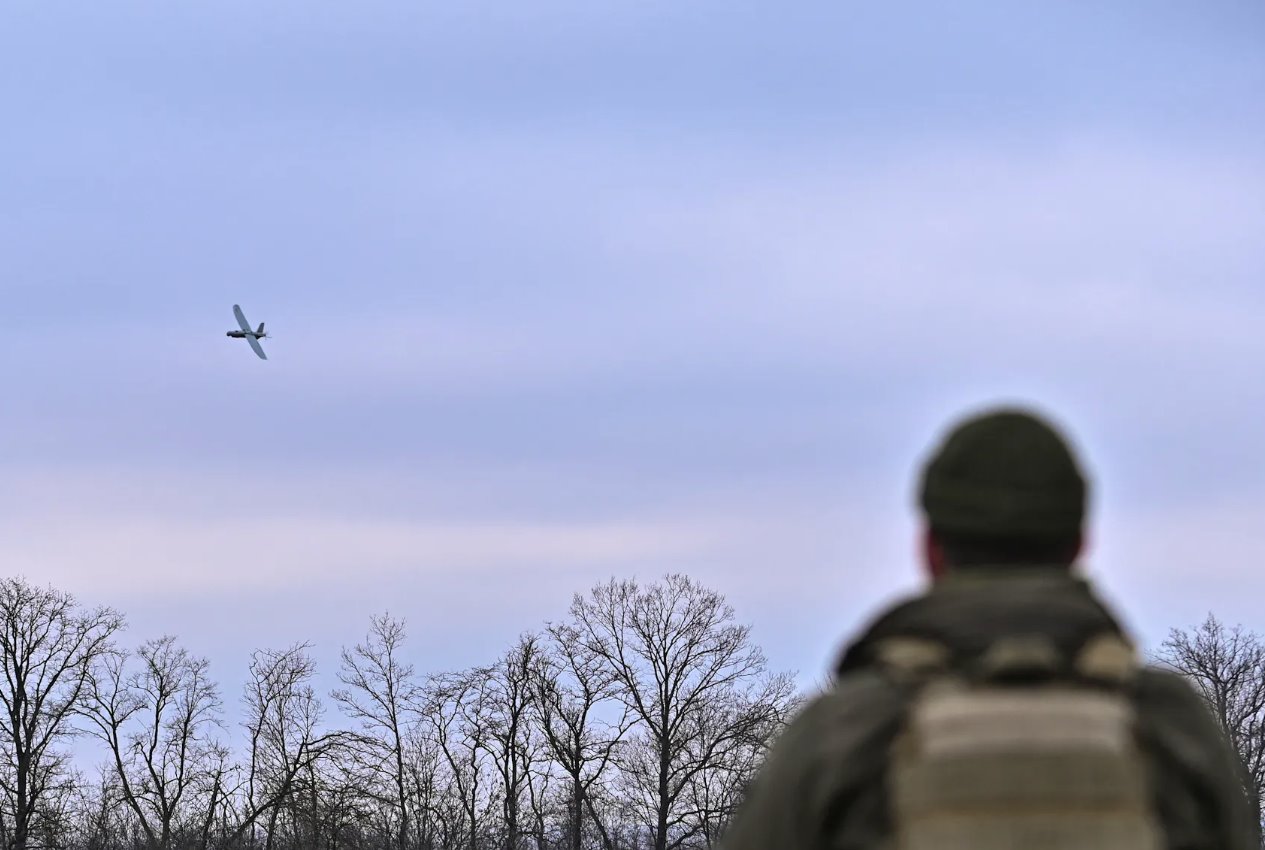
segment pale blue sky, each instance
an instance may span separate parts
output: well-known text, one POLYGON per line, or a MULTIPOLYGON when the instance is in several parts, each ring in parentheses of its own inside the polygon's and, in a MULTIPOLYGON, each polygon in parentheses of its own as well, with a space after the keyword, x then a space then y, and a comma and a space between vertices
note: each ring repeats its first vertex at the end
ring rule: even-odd
POLYGON ((689 572, 727 595, 777 668, 818 676, 841 641, 894 594, 914 589, 912 486, 918 460, 951 418, 993 400, 1036 402, 1069 426, 1095 474, 1095 551, 1087 563, 1149 646, 1209 611, 1265 631, 1256 600, 1264 589, 1265 257, 1265 9, 1257 2, 880 3, 248 3, 7 5, 0 11, 0 283, 8 318, 0 343, 0 555, 4 568, 125 610, 132 642, 169 632, 207 656, 233 699, 253 647, 310 639, 326 672, 382 609, 407 618, 418 668, 437 671, 490 660, 519 633, 565 611, 570 595, 608 577, 689 572), (264 364, 226 336, 235 301, 276 334, 264 364))

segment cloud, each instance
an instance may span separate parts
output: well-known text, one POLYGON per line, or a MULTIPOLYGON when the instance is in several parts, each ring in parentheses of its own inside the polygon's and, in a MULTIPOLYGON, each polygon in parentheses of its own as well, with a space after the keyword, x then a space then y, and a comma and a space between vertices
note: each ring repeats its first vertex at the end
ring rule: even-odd
MULTIPOLYGON (((1132 497, 1252 484, 1226 447, 1250 439, 1254 387, 1265 385, 1265 350, 1255 322, 1265 261, 1254 240, 1265 218, 1265 164, 1254 154, 1093 133, 1033 148, 987 141, 920 151, 802 145, 785 154, 731 144, 695 168, 698 153, 558 132, 523 139, 485 137, 464 148, 453 136, 436 153, 407 136, 377 144, 354 170, 358 217, 318 205, 319 234, 347 225, 345 238, 316 240, 290 271, 272 256, 255 277, 159 294, 150 281, 106 312, 63 324, 56 304, 77 303, 65 292, 49 294, 45 320, 18 323, 0 341, 8 363, 39 353, 39 365, 10 375, 12 450, 50 465, 108 459, 178 467, 216 464, 236 475, 282 467, 407 467, 414 476, 460 467, 501 480, 528 470, 540 499, 556 505, 574 488, 574 506, 671 496, 694 488, 820 482, 850 474, 874 479, 899 470, 928 434, 960 407, 1003 395, 1044 401, 1082 431, 1118 491, 1132 497), (432 203, 460 223, 414 237, 445 245, 424 277, 413 279, 413 263, 430 249, 400 254, 404 241, 379 242, 377 226, 432 203), (265 365, 223 335, 235 299, 278 334, 265 365), (377 250, 401 266, 361 276, 355 296, 340 293, 328 268, 377 250), (482 230, 475 226, 478 210, 496 210, 482 230), (551 491, 551 475, 574 483, 551 491)), ((291 185, 274 175, 261 196, 291 185)))
POLYGON ((42 578, 93 594, 121 591, 136 598, 165 599, 223 593, 282 595, 299 585, 313 589, 379 581, 431 586, 505 580, 526 572, 536 576, 532 586, 626 573, 652 577, 677 569, 692 572, 747 599, 798 598, 796 586, 771 587, 767 571, 771 565, 792 563, 801 579, 833 573, 840 556, 854 545, 869 550, 882 541, 875 518, 875 491, 857 482, 837 482, 833 499, 785 489, 695 491, 652 505, 609 505, 591 512, 552 508, 529 497, 497 504, 507 490, 537 488, 537 482, 461 475, 419 481, 402 472, 302 473, 243 479, 192 468, 173 473, 98 469, 10 472, 0 496, 0 552, 15 571, 37 571, 42 578))
MULTIPOLYGON (((832 492, 808 483, 771 490, 688 490, 660 506, 612 501, 586 517, 568 506, 545 508, 527 496, 537 484, 496 476, 446 479, 419 483, 401 475, 285 476, 246 481, 187 469, 168 476, 137 469, 131 475, 77 471, 8 479, 0 528, 0 557, 11 571, 138 614, 134 637, 177 632, 195 649, 243 657, 252 647, 315 637, 332 665, 331 645, 357 639, 371 614, 387 610, 410 621, 421 666, 430 670, 484 660, 519 632, 563 615, 572 595, 612 576, 654 580, 667 572, 682 571, 725 594, 776 666, 812 675, 879 609, 919 585, 908 470, 876 480, 838 480, 832 492)), ((1149 648, 1157 647, 1169 628, 1196 622, 1210 609, 1228 621, 1251 622, 1252 565, 1262 560, 1258 493, 1234 501, 1207 493, 1195 504, 1147 506, 1110 499, 1095 512, 1089 572, 1149 648)))
POLYGON ((533 3, 529 11, 488 3, 425 5, 385 2, 353 13, 329 2, 265 8, 230 2, 158 12, 126 3, 70 20, 26 9, 7 48, 30 71, 13 96, 41 119, 67 102, 94 115, 161 112, 207 123, 226 115, 246 124, 299 116, 333 116, 388 126, 403 116, 432 116, 467 126, 487 123, 490 112, 511 123, 595 122, 628 126, 699 124, 760 134, 776 123, 803 132, 870 130, 925 136, 928 122, 972 133, 979 124, 1049 126, 1072 118, 1197 124, 1243 114, 1262 67, 1249 34, 1259 26, 1259 14, 1230 4, 1196 14, 1178 4, 1148 3, 1143 14, 1128 8, 1053 6, 1022 10, 996 2, 861 8, 809 2, 792 10, 758 4, 739 7, 719 2, 606 4, 601 11, 570 1, 533 3))
POLYGON ((1151 648, 1158 648, 1170 628, 1188 629, 1200 623, 1210 611, 1227 623, 1243 623, 1253 628, 1259 620, 1260 565, 1265 563, 1265 536, 1260 531, 1265 502, 1257 492, 1247 498, 1204 492, 1198 500, 1174 506, 1138 512, 1127 505, 1114 506, 1103 516, 1090 560, 1094 570, 1143 633, 1151 648))
POLYGON ((26 565, 47 580, 97 594, 110 590, 123 578, 138 596, 153 593, 177 596, 232 588, 241 593, 282 593, 294 584, 339 584, 351 575, 367 582, 405 572, 421 581, 466 580, 474 573, 488 578, 526 565, 552 564, 563 570, 580 565, 593 569, 647 560, 687 559, 707 535, 703 529, 664 525, 550 525, 483 522, 447 523, 354 520, 325 517, 302 519, 182 519, 170 517, 125 517, 108 515, 74 521, 61 517, 0 523, 6 562, 16 568, 26 565))
MULTIPOLYGON (((1258 155, 1225 156, 1208 150, 1158 149, 1136 139, 1087 137, 1043 150, 982 146, 924 151, 864 152, 852 163, 820 147, 795 161, 754 151, 718 153, 711 178, 690 178, 691 158, 594 139, 536 138, 535 147, 487 143, 416 152, 416 144, 379 147, 383 165, 362 174, 368 222, 415 215, 425 195, 468 225, 456 250, 442 249, 432 269, 413 268, 422 258, 370 228, 349 231, 336 253, 315 245, 315 255, 365 254, 371 245, 397 251, 395 270, 364 272, 356 296, 341 294, 315 265, 259 285, 251 309, 280 334, 273 354, 289 385, 307 393, 335 385, 350 393, 492 394, 617 381, 721 376, 726 369, 823 370, 859 377, 880 356, 888 371, 925 366, 928 346, 948 369, 975 365, 1004 346, 1022 363, 1048 361, 1052 342, 1064 341, 1060 361, 1078 366, 1109 353, 1123 364, 1154 357, 1159 349, 1244 360, 1260 354, 1260 338, 1243 306, 1261 301, 1256 282, 1265 266, 1255 240, 1265 216, 1265 164, 1258 155), (558 220, 546 227, 532 211, 549 203, 558 220), (483 242, 495 243, 503 259, 477 258, 483 242), (591 198, 587 187, 600 178, 608 184, 604 199, 591 198), (480 176, 472 187, 443 173, 480 176), (497 211, 476 230, 480 209, 497 211), (601 177, 616 162, 622 176, 601 177)), ((124 335, 135 320, 125 313, 98 329, 43 327, 53 358, 74 357, 73 334, 102 349, 161 350, 191 376, 222 368, 208 353, 228 351, 209 310, 228 307, 208 299, 130 339, 124 335)), ((421 228, 415 239, 448 238, 452 233, 421 228)), ((19 327, 11 346, 33 343, 19 327)))
POLYGON ((0 498, 0 557, 11 572, 73 592, 85 603, 115 605, 132 621, 128 641, 174 632, 195 651, 208 653, 237 671, 252 648, 313 638, 327 670, 336 665, 335 647, 361 638, 370 616, 385 610, 408 620, 420 668, 434 670, 487 661, 517 634, 563 616, 572 596, 612 577, 655 581, 668 572, 684 572, 726 595, 777 667, 817 671, 838 641, 840 611, 864 611, 876 595, 909 583, 907 521, 901 510, 877 510, 875 492, 841 484, 832 500, 784 490, 686 493, 655 506, 607 500, 587 517, 573 509, 548 509, 517 490, 513 478, 464 479, 419 482, 392 474, 301 475, 242 480, 184 468, 177 474, 99 469, 11 475, 0 498), (517 510, 505 509, 506 492, 515 493, 517 510), (409 498, 409 487, 428 491, 409 498))
POLYGON ((225 629, 353 634, 386 602, 419 612, 433 640, 489 645, 563 607, 570 593, 608 575, 684 570, 727 592, 790 666, 812 667, 875 603, 914 583, 907 493, 914 460, 951 414, 999 396, 1041 402, 1070 424, 1103 485, 1104 576, 1164 618, 1189 619, 1171 600, 1234 604, 1252 579, 1225 569, 1205 588, 1200 540, 1226 565, 1256 558, 1252 514, 1262 495, 1256 454, 1265 372, 1261 335, 1265 161, 1253 146, 1259 54, 1230 11, 1148 10, 1145 27, 1122 9, 1023 15, 987 2, 928 16, 825 8, 768 16, 718 5, 638 5, 614 14, 560 1, 543 10, 385 7, 381 17, 324 6, 299 16, 242 4, 169 11, 143 28, 118 11, 19 38, 17 64, 30 70, 4 151, 0 272, 13 321, 0 341, 6 381, 6 443, 0 447, 0 558, 93 594, 109 594, 210 640, 225 629), (276 332, 267 365, 224 336, 234 301, 276 332))
MULTIPOLYGON (((413 476, 518 481, 501 502, 541 501, 558 510, 681 498, 693 488, 819 488, 846 475, 871 480, 902 473, 929 433, 962 407, 1002 396, 1045 403, 1072 423, 1118 496, 1143 501, 1256 486, 1233 448, 1255 438, 1248 409, 1259 409, 1265 354, 1255 321, 1265 260, 1254 240, 1265 217, 1265 166, 1259 155, 1092 133, 1034 148, 987 141, 928 150, 859 148, 839 156, 823 144, 779 154, 731 145, 695 169, 695 153, 556 133, 443 147, 436 163, 407 136, 378 146, 356 175, 363 220, 338 243, 315 241, 292 272, 265 267, 260 282, 129 301, 143 317, 122 310, 63 325, 56 315, 14 326, 0 341, 9 363, 39 351, 39 367, 14 371, 8 393, 22 411, 10 421, 13 451, 49 465, 134 461, 171 468, 218 466, 227 473, 396 467, 413 476), (324 260, 394 250, 371 225, 406 213, 426 193, 460 220, 434 268, 416 282, 408 262, 378 278, 367 273, 354 297, 337 293, 324 260), (223 334, 234 299, 279 334, 264 365, 223 334), (496 209, 483 231, 461 218, 496 209), (461 174, 479 174, 462 192, 461 174)), ((326 209, 330 231, 344 214, 326 209)))
MULTIPOLYGON (((1192 334, 1202 331, 1201 319, 1231 320, 1237 300, 1261 298, 1252 284, 1265 262, 1252 237, 1265 217, 1265 160, 1255 154, 1235 157, 1200 149, 1158 149, 1141 140, 1088 138, 1022 151, 987 146, 897 153, 853 163, 819 151, 817 158, 793 168, 771 163, 720 192, 673 198, 625 223, 623 245, 631 253, 670 252, 679 262, 700 261, 713 272, 707 283, 719 299, 710 306, 727 314, 767 313, 805 323, 810 333, 832 324, 849 332, 841 344, 863 348, 884 340, 898 318, 916 335, 940 317, 966 340, 985 327, 995 334, 1015 327, 1014 339, 1073 332, 1122 347, 1179 329, 1178 316, 1197 322, 1192 334)), ((1243 344, 1247 332, 1242 322, 1227 322, 1220 343, 1243 344)))

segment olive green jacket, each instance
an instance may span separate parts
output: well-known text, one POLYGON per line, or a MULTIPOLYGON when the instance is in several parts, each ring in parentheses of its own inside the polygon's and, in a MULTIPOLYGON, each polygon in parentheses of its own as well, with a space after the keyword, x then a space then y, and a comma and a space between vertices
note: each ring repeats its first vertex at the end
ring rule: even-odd
MULTIPOLYGON (((875 646, 892 637, 927 638, 948 647, 957 663, 983 652, 996 638, 1015 633, 1043 634, 1071 656, 1093 636, 1122 633, 1116 619, 1097 599, 1086 582, 1061 569, 976 573, 937 581, 929 591, 890 609, 844 652, 837 666, 834 687, 808 704, 779 737, 722 841, 723 850, 868 850, 883 847, 889 832, 884 787, 887 751, 902 722, 909 692, 876 661, 875 646)), ((1133 685, 1142 745, 1148 756, 1158 811, 1170 850, 1261 850, 1261 834, 1255 804, 1244 791, 1242 764, 1203 701, 1186 681, 1174 674, 1147 667, 1133 685)))

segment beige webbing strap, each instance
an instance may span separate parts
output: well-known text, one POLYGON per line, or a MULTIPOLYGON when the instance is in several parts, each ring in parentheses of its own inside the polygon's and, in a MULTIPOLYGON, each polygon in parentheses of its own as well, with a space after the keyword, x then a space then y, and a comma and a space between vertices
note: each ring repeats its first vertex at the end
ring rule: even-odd
POLYGON ((881 641, 876 645, 875 652, 879 664, 890 672, 901 678, 918 678, 933 672, 946 669, 951 655, 950 650, 942 644, 929 640, 910 637, 897 637, 881 641))
POLYGON ((988 679, 999 679, 1014 675, 1036 675, 1051 676, 1058 672, 1063 658, 1058 649, 1050 639, 1039 635, 1019 635, 996 640, 979 659, 976 672, 988 679))
POLYGON ((1088 641, 1075 659, 1074 666, 1079 674, 1089 679, 1118 684, 1126 683, 1131 679, 1140 667, 1139 659, 1133 647, 1119 635, 1105 634, 1088 641))

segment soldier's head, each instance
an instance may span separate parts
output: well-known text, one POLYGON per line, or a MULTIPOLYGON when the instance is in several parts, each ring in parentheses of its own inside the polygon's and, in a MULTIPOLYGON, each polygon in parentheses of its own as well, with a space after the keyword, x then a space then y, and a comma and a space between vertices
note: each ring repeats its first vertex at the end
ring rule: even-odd
POLYGON ((947 572, 983 567, 1061 566, 1069 569, 1081 554, 1088 485, 1070 444, 1053 425, 1031 411, 1007 407, 988 410, 965 419, 951 429, 925 466, 920 480, 919 501, 925 522, 923 546, 926 565, 935 579, 947 572))

